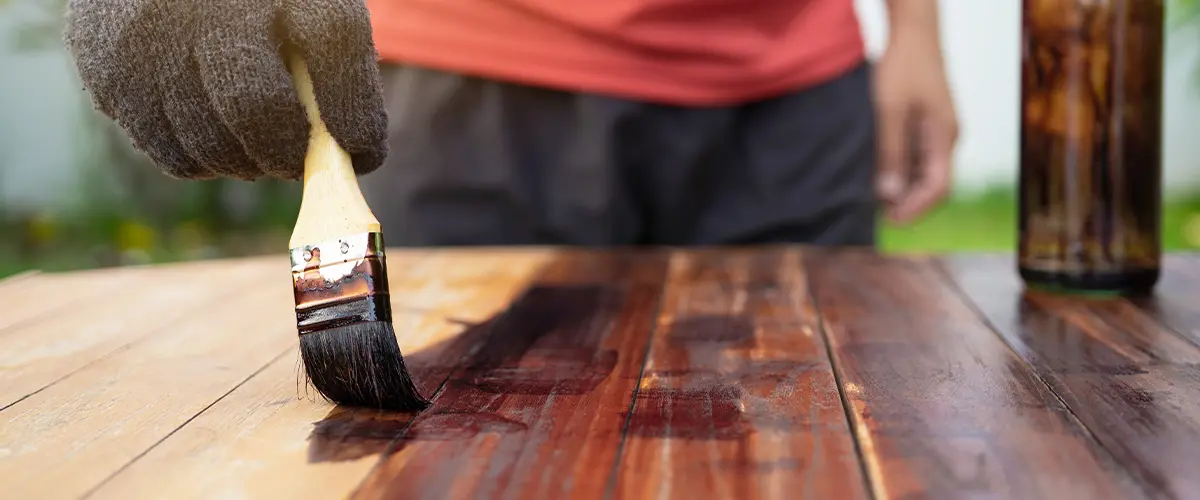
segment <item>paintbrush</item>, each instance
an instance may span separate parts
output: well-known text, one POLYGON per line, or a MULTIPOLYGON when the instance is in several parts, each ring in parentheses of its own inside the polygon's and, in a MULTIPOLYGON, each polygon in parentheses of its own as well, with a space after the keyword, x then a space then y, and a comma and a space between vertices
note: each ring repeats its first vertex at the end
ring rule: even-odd
POLYGON ((302 199, 296 224, 289 242, 296 313, 301 355, 307 380, 321 395, 336 404, 395 410, 421 410, 430 405, 414 385, 399 348, 392 323, 383 238, 380 224, 369 208, 359 188, 350 157, 329 133, 321 118, 305 61, 292 55, 289 65, 295 88, 308 116, 310 132, 304 166, 302 199))

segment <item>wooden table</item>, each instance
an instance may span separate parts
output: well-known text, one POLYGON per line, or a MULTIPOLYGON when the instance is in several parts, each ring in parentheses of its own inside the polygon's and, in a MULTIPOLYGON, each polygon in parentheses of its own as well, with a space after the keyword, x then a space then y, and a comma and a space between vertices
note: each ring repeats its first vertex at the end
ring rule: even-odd
POLYGON ((899 257, 773 247, 757 249, 604 253, 542 249, 391 250, 389 258, 396 328, 410 367, 435 405, 418 415, 339 408, 318 400, 300 384, 287 256, 66 273, 22 275, 0 284, 0 499, 72 498, 530 498, 738 498, 1200 498, 1200 257, 1171 254, 1156 298, 1140 300, 1075 300, 1022 294, 1010 256, 899 257))

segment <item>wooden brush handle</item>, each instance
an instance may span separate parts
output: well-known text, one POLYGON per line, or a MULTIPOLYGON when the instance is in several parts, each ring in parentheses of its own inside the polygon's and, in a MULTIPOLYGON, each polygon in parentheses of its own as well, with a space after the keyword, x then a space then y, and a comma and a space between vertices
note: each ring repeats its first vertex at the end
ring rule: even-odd
POLYGON ((290 249, 359 233, 380 231, 380 224, 369 208, 360 190, 350 157, 329 133, 321 117, 313 91, 311 79, 304 61, 299 56, 291 55, 289 65, 295 88, 306 111, 311 127, 304 168, 302 201, 296 223, 289 244, 290 249))

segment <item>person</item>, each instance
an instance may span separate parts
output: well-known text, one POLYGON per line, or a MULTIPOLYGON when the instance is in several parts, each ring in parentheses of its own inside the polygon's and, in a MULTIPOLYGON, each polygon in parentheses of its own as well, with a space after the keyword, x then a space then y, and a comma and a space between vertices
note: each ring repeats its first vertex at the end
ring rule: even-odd
POLYGON ((951 184, 952 156, 958 128, 941 49, 937 0, 887 0, 889 43, 878 63, 869 61, 853 0, 631 0, 615 2, 548 0, 283 0, 265 3, 246 0, 69 0, 64 39, 93 103, 127 132, 133 144, 170 176, 186 179, 300 179, 308 125, 293 88, 280 50, 296 50, 306 59, 321 112, 331 133, 351 155, 365 194, 392 245, 705 245, 786 243, 875 246, 879 212, 900 224, 914 220, 942 200, 951 184))

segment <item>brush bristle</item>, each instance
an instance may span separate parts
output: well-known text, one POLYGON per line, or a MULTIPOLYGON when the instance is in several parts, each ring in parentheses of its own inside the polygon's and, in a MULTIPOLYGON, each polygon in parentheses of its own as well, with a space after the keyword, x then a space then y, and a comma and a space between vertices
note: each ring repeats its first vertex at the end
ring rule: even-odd
POLYGON ((419 393, 406 367, 391 324, 382 320, 341 326, 301 335, 300 348, 307 377, 312 386, 326 398, 336 404, 402 411, 421 411, 431 404, 419 393))

